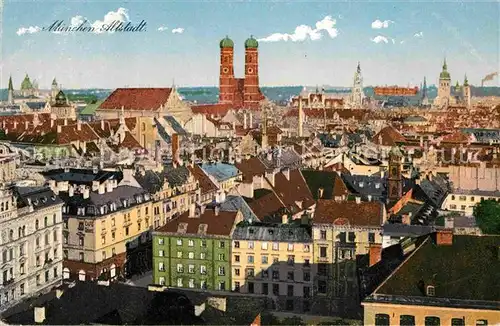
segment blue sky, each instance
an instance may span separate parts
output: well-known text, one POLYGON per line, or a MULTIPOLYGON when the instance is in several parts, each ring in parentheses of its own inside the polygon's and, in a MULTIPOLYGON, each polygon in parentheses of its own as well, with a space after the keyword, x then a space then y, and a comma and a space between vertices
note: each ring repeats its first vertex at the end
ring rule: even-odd
MULTIPOLYGON (((227 33, 235 42, 235 70, 237 77, 243 73, 245 39, 252 34, 259 39, 271 39, 275 42, 259 42, 260 83, 267 86, 290 85, 324 85, 347 86, 351 84, 357 61, 361 62, 365 85, 420 85, 425 74, 429 84, 436 83, 445 54, 453 81, 462 81, 466 72, 472 84, 479 85, 485 75, 499 70, 499 2, 344 2, 214 1, 119 1, 5 1, 3 10, 2 61, 2 88, 6 86, 8 77, 12 75, 17 89, 25 73, 38 80, 41 87, 48 87, 54 76, 66 88, 145 86, 171 86, 173 79, 178 86, 218 86, 219 42, 227 33), (83 16, 92 24, 97 20, 104 21, 108 12, 119 12, 114 16, 137 23, 145 19, 147 31, 138 33, 82 33, 56 34, 38 29, 49 26, 57 19, 70 26, 72 17, 83 16), (182 33, 171 33, 176 28, 183 29, 182 33), (298 29, 298 35, 293 33, 299 25, 307 25, 298 29), (157 31, 163 25, 164 31, 157 31)), ((497 78, 488 85, 500 85, 497 78)))

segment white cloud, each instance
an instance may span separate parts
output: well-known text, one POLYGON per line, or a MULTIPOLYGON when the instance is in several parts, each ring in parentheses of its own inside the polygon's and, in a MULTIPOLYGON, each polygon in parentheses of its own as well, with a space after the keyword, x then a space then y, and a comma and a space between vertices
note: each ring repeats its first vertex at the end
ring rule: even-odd
POLYGON ((374 38, 371 39, 372 42, 379 44, 379 43, 383 43, 388 44, 390 42, 395 43, 395 39, 386 37, 381 35, 379 35, 374 38))
POLYGON ((393 24, 395 22, 390 20, 386 20, 382 21, 377 19, 378 20, 373 21, 371 25, 372 30, 373 29, 377 29, 388 28, 391 23, 393 24))
POLYGON ((26 34, 32 34, 37 33, 41 31, 41 28, 37 26, 30 26, 28 27, 21 27, 17 30, 16 34, 19 36, 26 34))
POLYGON ((401 44, 405 43, 404 39, 403 41, 400 41, 400 45, 401 44))
MULTIPOLYGON (((100 34, 106 32, 102 30, 102 26, 109 25, 116 21, 124 23, 130 21, 128 11, 128 9, 120 7, 115 11, 111 11, 109 12, 105 15, 103 20, 97 20, 92 24, 92 28, 93 26, 95 30, 94 32, 98 34, 100 34)), ((110 31, 107 33, 114 33, 114 31, 110 31)))
POLYGON ((182 34, 184 32, 184 28, 174 28, 173 30, 172 28, 172 33, 175 34, 182 34))
POLYGON ((314 41, 319 40, 323 37, 322 31, 326 31, 330 37, 330 38, 334 38, 338 36, 338 30, 335 26, 337 21, 330 16, 327 16, 320 21, 316 22, 315 29, 307 25, 300 25, 296 27, 293 34, 281 33, 274 33, 264 38, 258 39, 258 41, 263 42, 274 42, 283 41, 302 42, 308 39, 314 41))
POLYGON ((169 29, 167 27, 162 25, 163 26, 158 27, 158 29, 157 30, 161 32, 163 31, 167 31, 169 29))
POLYGON ((423 36, 423 32, 417 32, 419 33, 415 33, 414 36, 414 37, 418 38, 422 38, 423 36))

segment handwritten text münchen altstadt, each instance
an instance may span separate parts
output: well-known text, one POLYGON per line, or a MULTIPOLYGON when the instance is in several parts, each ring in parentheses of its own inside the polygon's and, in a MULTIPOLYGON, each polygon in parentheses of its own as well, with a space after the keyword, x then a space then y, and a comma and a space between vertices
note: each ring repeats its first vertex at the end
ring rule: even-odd
POLYGON ((146 23, 143 19, 139 24, 134 24, 130 22, 125 23, 120 21, 116 20, 108 24, 103 24, 99 26, 92 25, 91 26, 87 20, 76 26, 67 24, 62 20, 56 20, 48 27, 43 27, 43 30, 46 31, 58 33, 77 32, 99 33, 102 32, 141 32, 146 31, 146 23))

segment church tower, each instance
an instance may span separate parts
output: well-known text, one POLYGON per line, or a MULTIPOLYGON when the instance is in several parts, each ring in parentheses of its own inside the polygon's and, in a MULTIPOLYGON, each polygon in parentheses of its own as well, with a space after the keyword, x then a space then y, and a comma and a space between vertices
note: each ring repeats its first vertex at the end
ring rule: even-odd
POLYGON ((55 99, 59 91, 59 88, 57 83, 56 78, 54 78, 51 85, 51 98, 54 99, 55 99))
POLYGON ((446 59, 444 59, 443 68, 442 66, 442 71, 439 78, 438 99, 439 99, 437 104, 440 106, 448 106, 451 93, 451 80, 449 72, 447 70, 447 66, 446 59))
POLYGON ((463 97, 465 104, 469 110, 471 107, 471 91, 470 86, 468 82, 467 76, 466 74, 464 78, 463 91, 463 97))
POLYGON ((252 36, 245 41, 245 66, 244 89, 244 103, 245 107, 253 108, 257 108, 259 104, 260 98, 259 84, 258 65, 258 43, 256 39, 252 36))
POLYGON ((234 42, 227 36, 222 40, 220 42, 220 69, 219 92, 219 103, 232 104, 234 100, 234 86, 235 86, 233 62, 234 58, 234 42))
POLYGON ((401 152, 398 147, 393 147, 389 154, 389 172, 387 188, 388 199, 391 201, 395 201, 399 200, 402 196, 402 160, 403 156, 401 152))
POLYGON ((14 92, 12 80, 11 76, 9 77, 8 88, 8 104, 12 105, 13 103, 14 105, 14 92))
POLYGON ((426 106, 430 103, 428 103, 427 90, 426 78, 424 75, 424 78, 422 90, 422 105, 426 106))
POLYGON ((363 81, 361 73, 360 63, 358 62, 357 68, 356 72, 354 76, 354 81, 351 96, 351 105, 356 108, 361 108, 363 100, 364 95, 363 90, 363 81))

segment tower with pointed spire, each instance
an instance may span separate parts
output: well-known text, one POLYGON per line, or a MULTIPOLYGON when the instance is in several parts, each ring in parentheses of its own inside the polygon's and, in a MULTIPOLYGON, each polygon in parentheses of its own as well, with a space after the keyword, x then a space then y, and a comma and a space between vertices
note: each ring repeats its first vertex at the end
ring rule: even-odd
POLYGON ((426 78, 424 75, 424 79, 422 89, 422 105, 426 106, 430 103, 428 103, 427 90, 426 78))
POLYGON ((364 96, 363 89, 363 81, 361 73, 360 63, 358 62, 357 68, 355 73, 354 75, 354 79, 353 86, 350 98, 350 101, 351 107, 356 108, 361 108, 363 101, 364 96))
POLYGON ((463 99, 467 108, 471 109, 471 90, 470 86, 468 82, 467 75, 464 76, 464 81, 462 90, 463 94, 463 99))
POLYGON ((451 88, 451 78, 447 68, 446 57, 443 63, 442 70, 439 77, 439 85, 437 98, 433 101, 435 105, 441 107, 446 107, 450 104, 451 88))
POLYGON ((51 85, 51 98, 54 99, 55 99, 59 91, 59 88, 57 83, 56 78, 54 78, 51 85))
POLYGON ((13 103, 14 105, 14 92, 12 80, 12 79, 11 75, 9 78, 8 87, 8 104, 12 105, 13 103))

